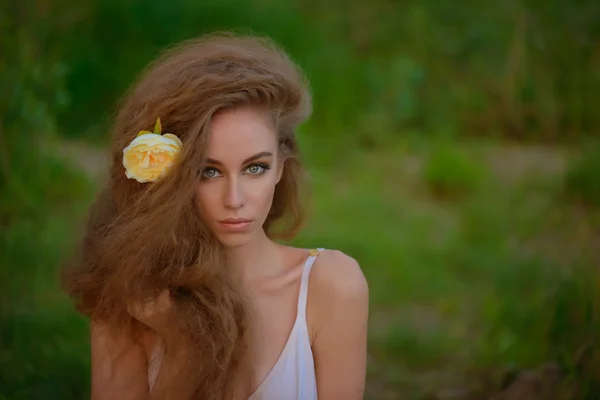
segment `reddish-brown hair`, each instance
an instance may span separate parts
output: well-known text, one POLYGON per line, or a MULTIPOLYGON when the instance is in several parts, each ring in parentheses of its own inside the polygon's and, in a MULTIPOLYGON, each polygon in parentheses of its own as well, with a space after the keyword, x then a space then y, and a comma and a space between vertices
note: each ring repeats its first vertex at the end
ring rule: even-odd
POLYGON ((300 194, 300 168, 295 130, 311 113, 311 99, 304 76, 286 54, 266 38, 225 34, 214 34, 179 44, 153 62, 123 100, 112 131, 110 170, 107 186, 99 195, 93 205, 77 261, 64 275, 65 290, 74 298, 79 310, 89 316, 107 321, 115 330, 127 326, 131 319, 127 311, 127 304, 149 298, 170 287, 182 338, 189 348, 187 352, 198 363, 189 368, 189 374, 171 386, 188 385, 194 398, 226 400, 232 396, 232 385, 244 372, 239 370, 246 353, 247 313, 243 293, 226 273, 224 249, 203 223, 194 198, 194 189, 205 160, 211 117, 220 110, 244 106, 260 107, 270 114, 276 129, 285 164, 282 177, 275 190, 273 205, 264 227, 269 235, 273 236, 275 223, 285 221, 286 225, 277 232, 291 237, 303 221, 300 194), (163 131, 177 135, 184 144, 177 163, 166 177, 154 183, 141 184, 126 177, 122 162, 122 152, 140 130, 151 129, 157 117, 161 118, 163 131))

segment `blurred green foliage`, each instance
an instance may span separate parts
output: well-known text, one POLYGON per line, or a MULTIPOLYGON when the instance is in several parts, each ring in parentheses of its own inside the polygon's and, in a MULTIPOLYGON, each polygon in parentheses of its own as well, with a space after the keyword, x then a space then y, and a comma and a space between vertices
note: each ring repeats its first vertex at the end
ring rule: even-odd
POLYGON ((599 196, 597 147, 590 146, 574 159, 568 147, 541 147, 543 176, 529 177, 530 153, 507 151, 504 141, 581 144, 600 130, 600 117, 594 112, 600 87, 600 4, 591 0, 480 2, 416 1, 234 0, 213 1, 107 0, 10 0, 0 3, 0 224, 0 399, 75 399, 88 397, 89 365, 86 320, 76 315, 58 287, 57 269, 78 237, 81 219, 98 184, 77 170, 79 160, 62 157, 63 144, 80 141, 90 154, 101 151, 115 103, 145 64, 167 45, 212 30, 266 33, 282 44, 307 71, 315 94, 315 115, 299 135, 314 183, 314 219, 294 243, 307 247, 322 246, 344 250, 359 260, 370 283, 372 307, 367 398, 380 400, 403 398, 433 399, 449 387, 465 400, 486 398, 523 370, 554 361, 564 374, 554 399, 592 399, 600 389, 598 327, 599 196), (558 165, 556 151, 567 153, 568 169, 558 165), (571 204, 571 198, 586 200, 585 211, 571 204), (492 150, 501 168, 484 149, 492 150))
POLYGON ((57 268, 65 256, 73 235, 73 207, 89 198, 93 187, 87 178, 75 172, 46 147, 55 140, 56 116, 68 106, 68 94, 64 85, 66 69, 60 52, 45 40, 51 36, 52 25, 47 20, 57 21, 49 9, 43 10, 42 4, 27 1, 19 3, 3 2, 0 6, 0 54, 0 89, 3 94, 0 104, 0 300, 0 399, 56 399, 83 398, 90 383, 86 370, 85 322, 74 314, 58 290, 57 268))
POLYGON ((469 154, 455 145, 451 145, 444 142, 437 142, 432 148, 426 162, 423 174, 423 180, 427 184, 434 195, 444 198, 462 195, 471 193, 485 178, 485 173, 483 165, 473 160, 473 156, 469 154))
POLYGON ((37 35, 45 27, 49 34, 41 36, 48 44, 59 48, 67 67, 66 84, 72 99, 71 107, 60 115, 61 127, 71 135, 103 135, 112 106, 142 67, 163 48, 177 41, 215 30, 233 30, 268 34, 288 49, 307 71, 312 81, 317 101, 315 123, 331 136, 342 130, 370 142, 380 133, 379 125, 396 132, 414 128, 433 136, 442 131, 480 136, 496 134, 522 139, 541 140, 576 139, 582 135, 595 133, 600 122, 595 109, 595 97, 600 87, 600 54, 596 42, 600 29, 600 7, 593 0, 567 1, 516 0, 495 4, 470 0, 458 7, 446 1, 404 1, 379 0, 368 3, 356 0, 342 3, 322 0, 202 1, 178 0, 174 2, 127 0, 85 0, 75 5, 59 1, 37 2, 51 13, 36 31, 37 35))
POLYGON ((574 161, 565 178, 565 189, 567 194, 572 197, 585 204, 596 206, 600 206, 600 145, 595 144, 586 147, 578 159, 574 161))

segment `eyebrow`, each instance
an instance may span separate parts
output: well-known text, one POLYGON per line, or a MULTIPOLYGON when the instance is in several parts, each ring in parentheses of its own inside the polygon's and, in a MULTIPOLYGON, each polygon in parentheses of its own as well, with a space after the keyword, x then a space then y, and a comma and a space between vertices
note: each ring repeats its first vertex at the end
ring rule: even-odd
MULTIPOLYGON (((263 151, 265 152, 261 152, 249 157, 242 162, 242 164, 246 164, 248 163, 264 157, 269 157, 274 155, 270 152, 269 152, 263 151)), ((208 158, 206 161, 207 164, 219 165, 223 165, 223 163, 219 161, 214 159, 208 158)))

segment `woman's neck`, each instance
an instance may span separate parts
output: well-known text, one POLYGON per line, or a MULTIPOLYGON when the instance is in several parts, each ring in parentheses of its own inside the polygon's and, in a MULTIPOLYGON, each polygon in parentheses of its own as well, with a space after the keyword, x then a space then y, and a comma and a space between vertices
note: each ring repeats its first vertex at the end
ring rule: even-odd
POLYGON ((232 273, 244 282, 248 282, 263 278, 277 274, 281 266, 281 257, 279 245, 270 239, 262 232, 246 244, 242 246, 227 249, 229 267, 232 273))

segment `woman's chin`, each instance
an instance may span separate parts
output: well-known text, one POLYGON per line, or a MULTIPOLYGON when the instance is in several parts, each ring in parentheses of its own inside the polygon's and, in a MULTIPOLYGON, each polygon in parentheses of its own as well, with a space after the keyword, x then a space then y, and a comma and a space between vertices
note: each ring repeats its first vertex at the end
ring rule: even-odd
POLYGON ((241 247, 247 245, 251 241, 252 235, 249 233, 230 233, 228 234, 222 234, 218 236, 218 240, 222 243, 221 244, 227 248, 236 248, 241 247))

